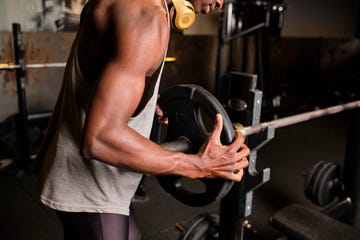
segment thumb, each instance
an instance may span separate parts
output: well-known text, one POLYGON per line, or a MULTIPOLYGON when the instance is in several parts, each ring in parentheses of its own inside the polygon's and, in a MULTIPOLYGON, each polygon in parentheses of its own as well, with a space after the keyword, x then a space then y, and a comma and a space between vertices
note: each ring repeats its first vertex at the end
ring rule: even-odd
POLYGON ((211 136, 212 140, 219 144, 221 144, 220 138, 223 126, 223 120, 222 115, 218 113, 215 117, 214 128, 211 134, 211 136))

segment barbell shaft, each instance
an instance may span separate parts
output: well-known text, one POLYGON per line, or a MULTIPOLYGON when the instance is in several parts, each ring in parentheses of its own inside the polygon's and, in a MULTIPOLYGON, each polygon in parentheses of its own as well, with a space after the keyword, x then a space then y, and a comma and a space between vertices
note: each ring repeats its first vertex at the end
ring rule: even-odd
MULTIPOLYGON (((26 64, 25 67, 27 69, 32 69, 51 68, 62 68, 66 67, 66 62, 58 62, 56 63, 42 63, 30 64, 26 64)), ((7 63, 0 63, 0 70, 12 70, 20 68, 21 66, 17 64, 7 63)), ((177 58, 173 57, 166 57, 165 60, 167 62, 175 62, 177 58)))
POLYGON ((326 108, 303 113, 270 121, 261 123, 256 125, 245 127, 234 127, 238 129, 246 136, 257 133, 269 127, 278 128, 287 126, 306 121, 324 116, 335 114, 344 111, 360 107, 360 100, 355 101, 326 108))
MULTIPOLYGON (((50 68, 62 68, 66 66, 66 63, 64 62, 61 62, 57 63, 43 63, 31 64, 27 64, 26 63, 25 68, 30 69, 50 68)), ((0 70, 11 70, 20 68, 20 65, 8 63, 3 63, 1 64, 0 65, 0 70)))
POLYGON ((160 146, 170 151, 187 153, 190 151, 190 147, 191 145, 189 141, 184 138, 180 138, 178 139, 173 141, 163 142, 164 143, 159 143, 160 146))
MULTIPOLYGON (((241 126, 241 124, 233 124, 234 128, 240 130, 244 136, 248 136, 259 132, 271 126, 271 127, 275 128, 279 128, 287 126, 317 118, 328 115, 336 114, 337 113, 348 110, 360 107, 360 100, 351 102, 330 107, 316 110, 286 117, 246 127, 241 126)), ((183 153, 189 152, 190 148, 190 142, 185 138, 179 138, 179 139, 172 141, 160 143, 159 145, 168 150, 172 151, 185 152, 183 153)))

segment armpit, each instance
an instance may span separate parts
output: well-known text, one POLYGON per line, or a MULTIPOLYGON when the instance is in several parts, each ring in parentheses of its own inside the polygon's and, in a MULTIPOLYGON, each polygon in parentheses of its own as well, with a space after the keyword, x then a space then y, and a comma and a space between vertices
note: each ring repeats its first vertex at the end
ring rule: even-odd
POLYGON ((136 117, 145 107, 146 105, 153 95, 155 86, 159 76, 161 69, 161 67, 159 67, 154 73, 153 75, 145 78, 145 86, 143 94, 139 104, 136 109, 132 117, 136 117))

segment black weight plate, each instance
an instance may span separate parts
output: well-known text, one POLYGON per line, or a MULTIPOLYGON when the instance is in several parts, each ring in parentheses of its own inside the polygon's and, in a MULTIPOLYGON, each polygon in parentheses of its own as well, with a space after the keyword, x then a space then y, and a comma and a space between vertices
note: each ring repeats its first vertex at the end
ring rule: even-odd
MULTIPOLYGON (((221 142, 226 145, 233 141, 235 136, 232 124, 225 110, 219 101, 209 92, 197 85, 185 84, 181 84, 170 88, 160 95, 158 102, 163 111, 167 114, 169 121, 165 141, 172 141, 184 136, 190 143, 190 153, 197 153, 199 149, 205 141, 212 130, 216 114, 219 113, 223 116, 223 129, 221 135, 221 142)), ((233 185, 232 181, 221 179, 210 179, 206 178, 198 179, 205 185, 205 191, 198 192, 190 190, 182 185, 181 181, 185 178, 178 176, 156 176, 161 186, 176 199, 181 202, 188 205, 198 207, 207 205, 225 196, 233 185)))
POLYGON ((181 240, 199 240, 206 236, 206 231, 207 231, 209 227, 209 223, 206 219, 206 216, 200 215, 194 219, 187 225, 185 229, 180 235, 178 239, 181 240))
POLYGON ((309 199, 312 200, 314 199, 313 190, 314 186, 314 182, 316 178, 316 176, 319 171, 319 170, 325 162, 323 161, 318 161, 314 166, 313 165, 309 171, 305 180, 304 189, 305 196, 309 199))
POLYGON ((183 232, 179 236, 178 240, 207 240, 218 239, 219 225, 219 216, 216 214, 203 213, 198 216, 192 220, 191 221, 185 228, 183 232))
POLYGON ((318 194, 317 194, 319 190, 318 191, 319 184, 321 181, 322 174, 326 171, 326 169, 333 163, 327 162, 324 163, 318 167, 318 171, 317 169, 315 176, 314 174, 314 180, 312 190, 312 196, 314 197, 313 201, 315 204, 319 204, 317 198, 318 194))
POLYGON ((316 195, 317 203, 320 206, 324 206, 328 204, 333 200, 335 196, 333 196, 331 192, 331 188, 333 187, 334 181, 335 179, 339 179, 340 175, 340 166, 339 166, 334 163, 329 163, 329 164, 323 171, 317 183, 316 192, 315 190, 316 195))

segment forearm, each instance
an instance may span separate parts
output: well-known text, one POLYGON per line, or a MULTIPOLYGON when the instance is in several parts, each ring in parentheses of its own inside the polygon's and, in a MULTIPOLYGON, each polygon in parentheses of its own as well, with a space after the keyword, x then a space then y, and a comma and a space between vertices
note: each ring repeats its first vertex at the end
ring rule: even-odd
POLYGON ((202 177, 201 172, 197 164, 200 159, 198 155, 185 154, 180 152, 172 152, 165 149, 139 134, 129 127, 125 127, 120 131, 105 131, 97 136, 93 136, 86 141, 84 143, 82 151, 85 157, 95 159, 115 166, 128 168, 139 172, 151 174, 163 174, 180 175, 192 178, 202 177))

